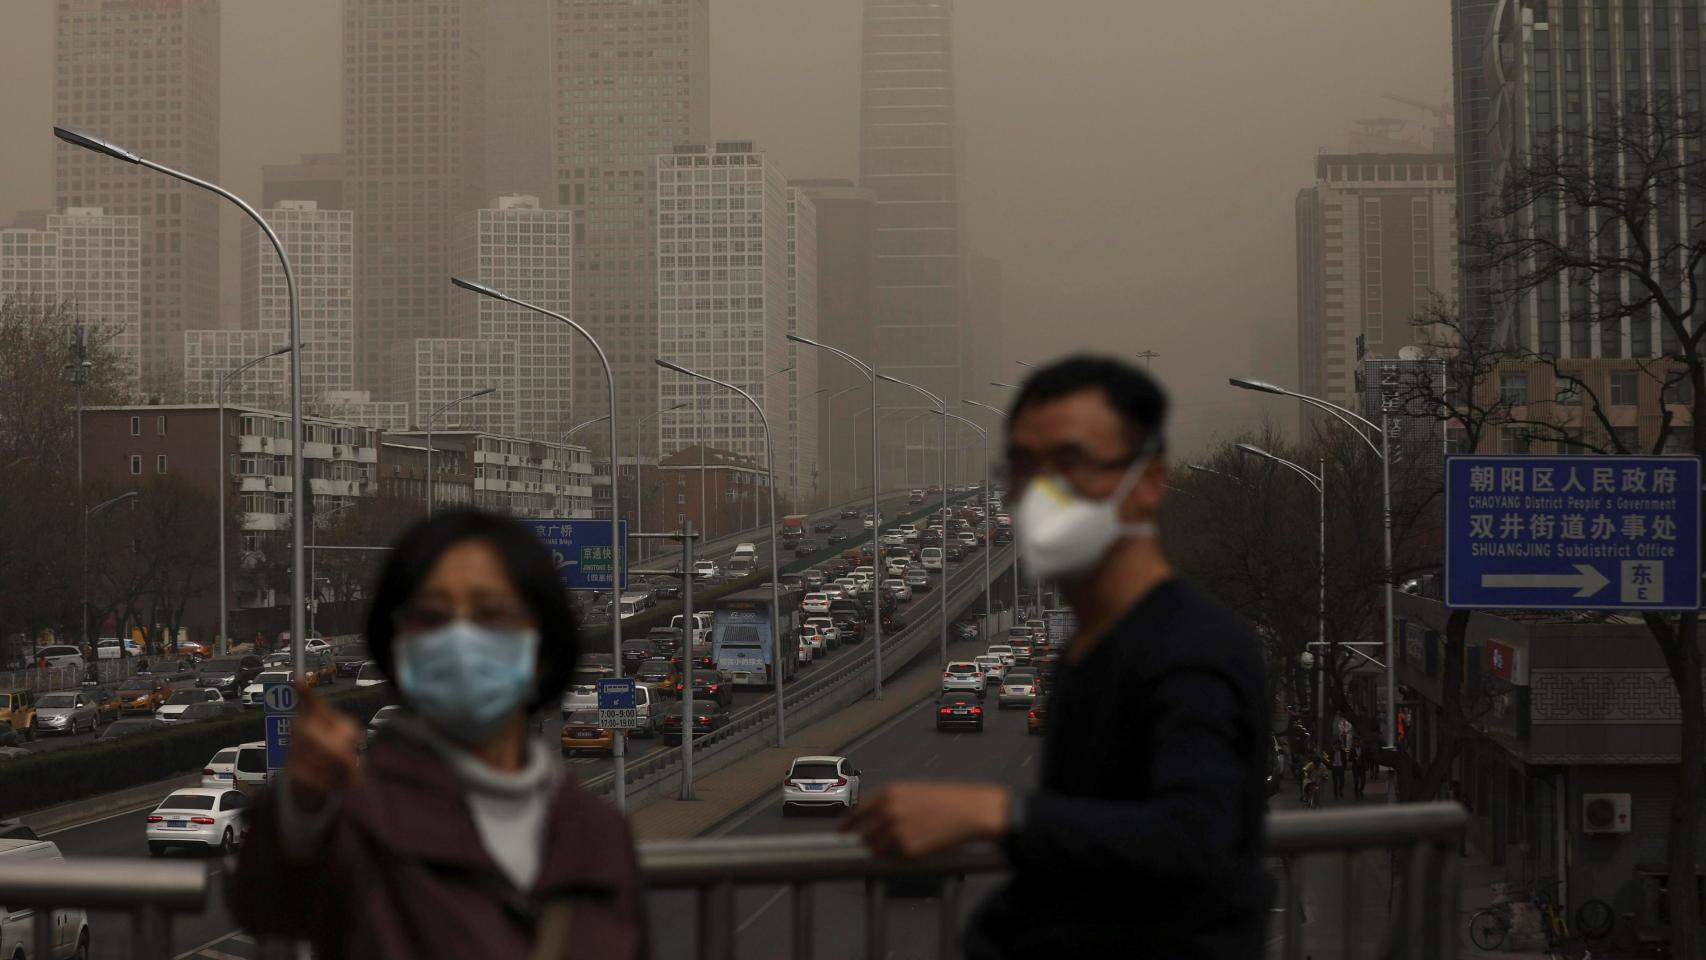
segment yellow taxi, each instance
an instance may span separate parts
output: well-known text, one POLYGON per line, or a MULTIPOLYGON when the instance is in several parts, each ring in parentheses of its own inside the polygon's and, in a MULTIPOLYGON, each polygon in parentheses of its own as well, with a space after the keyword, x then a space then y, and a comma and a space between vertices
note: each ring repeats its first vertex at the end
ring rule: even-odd
POLYGON ((109 686, 85 687, 84 689, 95 703, 98 718, 104 722, 109 722, 118 718, 121 714, 123 705, 115 687, 109 686))
POLYGON ((614 753, 614 736, 611 730, 598 725, 598 712, 594 710, 581 710, 570 713, 562 729, 561 740, 563 752, 571 755, 579 752, 594 751, 614 753))
POLYGON ((150 715, 161 706, 170 695, 170 690, 162 680, 150 676, 138 675, 124 681, 120 684, 117 692, 122 704, 123 715, 150 715))
POLYGON ((335 656, 331 652, 307 653, 314 685, 325 685, 335 683, 337 675, 335 656))

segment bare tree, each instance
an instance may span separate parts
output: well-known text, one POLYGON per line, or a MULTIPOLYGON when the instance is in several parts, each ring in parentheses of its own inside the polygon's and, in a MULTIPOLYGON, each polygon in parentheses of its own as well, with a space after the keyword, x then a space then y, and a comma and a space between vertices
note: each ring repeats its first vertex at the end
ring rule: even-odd
MULTIPOLYGON (((1657 369, 1667 383, 1688 383, 1686 402, 1676 404, 1690 414, 1688 450, 1706 457, 1706 357, 1702 353, 1701 293, 1706 281, 1706 213, 1697 199, 1706 193, 1706 121, 1697 104, 1678 99, 1629 100, 1585 127, 1566 130, 1557 142, 1543 143, 1520 161, 1488 210, 1491 227, 1475 238, 1507 303, 1543 292, 1564 291, 1561 328, 1571 331, 1571 354, 1591 354, 1591 335, 1627 334, 1645 369, 1657 369), (1651 367, 1646 359, 1668 361, 1651 367)), ((1702 813, 1706 810, 1706 692, 1702 685, 1697 609, 1676 615, 1646 614, 1644 619, 1661 651, 1678 694, 1681 717, 1677 785, 1667 841, 1672 952, 1676 957, 1701 955, 1695 867, 1702 813)), ((1603 422, 1607 448, 1624 450, 1629 444, 1603 422)), ((1563 344, 1546 342, 1540 351, 1551 356, 1563 352, 1563 344)), ((1667 411, 1656 450, 1673 427, 1667 411)))

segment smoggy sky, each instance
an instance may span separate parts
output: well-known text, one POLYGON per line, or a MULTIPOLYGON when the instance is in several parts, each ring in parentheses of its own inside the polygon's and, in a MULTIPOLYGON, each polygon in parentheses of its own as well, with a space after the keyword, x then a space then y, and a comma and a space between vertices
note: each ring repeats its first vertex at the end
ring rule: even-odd
MULTIPOLYGON (((965 149, 968 249, 1003 261, 1007 348, 1014 358, 1038 360, 1073 349, 1161 352, 1153 367, 1178 400, 1175 430, 1187 448, 1271 414, 1290 426, 1296 413, 1225 387, 1226 375, 1252 371, 1292 377, 1295 328, 1293 198, 1312 179, 1315 153, 1343 150, 1355 119, 1379 116, 1424 119, 1416 110, 1383 99, 1384 92, 1442 103, 1450 81, 1449 7, 1438 0, 956 0, 955 51, 965 149)), ((757 140, 792 177, 857 176, 860 0, 712 0, 713 136, 757 140)), ((261 165, 339 148, 339 0, 225 0, 223 18, 223 183, 258 198, 261 165)), ((18 210, 51 205, 52 0, 0 0, 0 146, 0 224, 18 210)), ((236 305, 236 214, 225 222, 225 303, 236 305)))

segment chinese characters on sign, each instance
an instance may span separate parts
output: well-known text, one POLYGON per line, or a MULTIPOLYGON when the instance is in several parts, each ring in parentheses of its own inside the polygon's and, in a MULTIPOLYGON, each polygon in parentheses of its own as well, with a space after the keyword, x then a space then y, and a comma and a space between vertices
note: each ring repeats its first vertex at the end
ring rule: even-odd
POLYGON ((1699 460, 1691 457, 1593 457, 1460 456, 1447 458, 1447 605, 1462 607, 1561 609, 1693 609, 1699 603, 1699 460))
MULTIPOLYGON (((566 586, 572 590, 611 590, 615 569, 620 568, 622 590, 629 584, 625 549, 620 552, 611 543, 611 526, 608 520, 553 519, 525 521, 545 546, 551 550, 555 564, 566 586)), ((626 521, 621 524, 620 538, 626 543, 626 521)))

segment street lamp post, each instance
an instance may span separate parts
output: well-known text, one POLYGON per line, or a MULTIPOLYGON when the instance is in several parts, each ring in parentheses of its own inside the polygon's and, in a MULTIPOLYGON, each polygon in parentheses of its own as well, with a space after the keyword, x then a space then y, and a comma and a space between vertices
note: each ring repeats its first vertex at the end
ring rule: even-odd
POLYGON ((427 483, 428 517, 432 516, 435 507, 434 476, 432 461, 434 449, 433 442, 433 425, 437 416, 450 407, 460 403, 496 392, 497 387, 489 387, 457 398, 440 405, 430 413, 426 424, 427 446, 427 483))
MULTIPOLYGON (((834 443, 831 435, 827 444, 828 455, 826 466, 830 486, 828 501, 832 504, 836 502, 834 490, 835 474, 833 467, 834 443)), ((830 395, 825 401, 831 415, 828 423, 824 425, 826 430, 833 425, 833 404, 836 399, 844 394, 856 389, 859 385, 855 383, 841 389, 830 395)))
POLYGON ((216 388, 217 418, 216 422, 217 448, 216 490, 218 547, 219 638, 215 648, 223 654, 229 647, 226 540, 224 525, 224 507, 226 492, 226 460, 224 450, 225 423, 224 398, 226 388, 235 377, 264 361, 293 351, 293 347, 287 344, 266 354, 250 359, 222 377, 216 388))
POLYGON ((583 422, 576 425, 564 432, 560 439, 561 442, 566 444, 574 434, 585 428, 610 419, 610 415, 606 414, 583 422))
MULTIPOLYGON (((989 468, 990 456, 988 431, 967 419, 944 411, 942 415, 975 431, 981 439, 983 452, 984 466, 983 498, 984 504, 984 520, 986 531, 989 520, 989 493, 990 479, 989 468)), ((992 598, 991 554, 995 545, 989 537, 983 545, 985 565, 984 591, 985 597, 985 629, 987 630, 992 618, 992 598)), ((993 637, 984 634, 985 643, 992 641, 993 637)), ((944 522, 944 540, 947 530, 944 522)))
MULTIPOLYGON (((612 542, 611 605, 611 629, 614 663, 621 664, 622 644, 621 606, 622 564, 626 549, 620 535, 619 486, 616 482, 615 465, 618 460, 618 429, 616 383, 608 357, 596 339, 579 323, 566 316, 519 299, 479 283, 461 278, 451 277, 451 284, 482 296, 508 303, 563 323, 585 338, 597 354, 607 378, 609 410, 609 440, 612 469, 610 533, 612 542)), ((618 810, 624 810, 626 803, 625 737, 621 729, 614 731, 613 745, 614 765, 614 800, 618 810)))
MULTIPOLYGON (((986 559, 986 589, 992 588, 988 564, 988 555, 994 548, 993 526, 995 521, 990 508, 991 486, 988 467, 990 456, 987 433, 984 433, 985 451, 984 518, 985 529, 990 535, 985 545, 986 559)), ((1004 420, 1008 419, 1008 414, 995 406, 964 398, 964 404, 990 412, 1004 420)), ((1017 604, 1019 580, 1018 560, 1016 552, 1011 562, 1015 609, 1017 604)))
POLYGON ((1136 358, 1144 360, 1146 373, 1150 368, 1150 363, 1154 358, 1159 358, 1161 354, 1151 349, 1146 349, 1135 354, 1136 358))
MULTIPOLYGON (((874 566, 881 556, 880 535, 880 460, 878 398, 879 374, 873 362, 869 364, 838 348, 794 334, 786 334, 790 341, 826 350, 851 364, 870 380, 871 386, 872 437, 871 442, 872 556, 874 566)), ((871 620, 873 630, 874 686, 873 699, 883 699, 882 636, 880 601, 879 595, 876 600, 877 609, 871 620)), ((944 568, 944 587, 946 584, 946 572, 944 568)))
MULTIPOLYGON (((83 644, 87 646, 88 596, 88 562, 87 539, 85 535, 83 544, 82 557, 81 580, 82 581, 81 618, 83 622, 83 644)), ((109 499, 86 509, 83 516, 83 526, 86 531, 88 519, 108 506, 139 496, 139 492, 133 490, 109 499)))
MULTIPOLYGON (((1324 459, 1318 463, 1319 473, 1311 473, 1301 466, 1247 443, 1239 443, 1235 446, 1244 454, 1267 460, 1283 466, 1301 475, 1318 493, 1318 657, 1324 657, 1327 664, 1333 662, 1334 649, 1327 646, 1325 630, 1325 591, 1326 583, 1325 528, 1325 472, 1324 459)), ((1324 748, 1328 734, 1328 709, 1325 691, 1326 668, 1324 663, 1317 662, 1317 708, 1318 718, 1316 749, 1324 748)), ((1205 472, 1215 472, 1203 468, 1205 472)))
MULTIPOLYGON (((635 466, 636 470, 635 525, 635 533, 643 533, 643 507, 642 470, 639 451, 644 423, 669 412, 690 406, 688 402, 683 402, 640 418, 636 421, 635 434, 635 466)), ((643 561, 646 551, 646 540, 641 539, 637 546, 643 561)), ((612 474, 612 483, 615 483, 616 471, 613 465, 612 474)))
MULTIPOLYGON (((1352 428, 1353 433, 1373 450, 1382 462, 1383 526, 1383 546, 1384 642, 1387 704, 1383 714, 1383 732, 1387 749, 1396 749, 1395 720, 1397 706, 1395 641, 1394 637, 1392 524, 1390 462, 1390 420, 1383 403, 1382 423, 1378 425, 1351 410, 1324 400, 1280 387, 1269 382, 1246 378, 1229 378, 1230 385, 1243 389, 1291 397, 1326 411, 1352 428), (1377 447, 1359 428, 1358 424, 1380 435, 1381 441, 1377 447)), ((1396 791, 1388 791, 1388 802, 1396 802, 1396 791)))
MULTIPOLYGON (((941 455, 943 551, 946 557, 948 526, 950 514, 950 487, 947 471, 947 433, 948 415, 944 399, 915 384, 884 374, 877 374, 878 379, 908 387, 935 403, 938 411, 942 414, 941 455)), ((943 581, 943 598, 941 606, 941 628, 940 653, 943 663, 948 661, 948 613, 947 592, 949 585, 949 577, 944 558, 943 581)))
POLYGON ((778 748, 785 744, 782 637, 780 630, 780 555, 777 542, 778 521, 775 504, 774 442, 767 418, 760 403, 747 391, 735 385, 691 370, 673 362, 659 358, 655 361, 659 367, 733 391, 746 400, 757 414, 765 437, 767 484, 770 517, 771 607, 772 661, 771 667, 776 713, 776 735, 778 748))
POLYGON ((270 223, 250 205, 225 188, 147 159, 129 150, 90 134, 56 125, 53 134, 64 142, 120 160, 141 166, 215 194, 233 203, 252 219, 266 236, 279 259, 287 291, 289 326, 289 342, 294 348, 290 371, 291 387, 292 513, 298 520, 292 524, 292 599, 290 619, 293 650, 293 666, 297 676, 305 675, 306 659, 304 640, 305 540, 301 519, 308 515, 303 449, 304 429, 302 408, 301 323, 297 284, 291 263, 282 243, 270 223))

